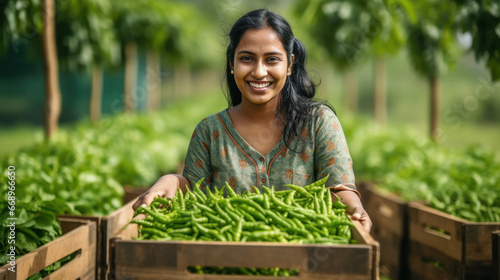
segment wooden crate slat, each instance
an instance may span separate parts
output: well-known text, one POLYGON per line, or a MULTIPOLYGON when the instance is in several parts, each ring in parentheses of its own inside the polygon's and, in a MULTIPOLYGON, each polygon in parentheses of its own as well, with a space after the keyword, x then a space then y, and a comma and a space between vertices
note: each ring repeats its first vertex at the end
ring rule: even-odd
POLYGON ((369 198, 364 205, 365 208, 369 215, 377 221, 373 225, 383 230, 392 232, 399 236, 403 236, 406 208, 406 204, 401 199, 394 195, 388 194, 383 194, 379 192, 374 188, 368 188, 364 191, 369 195, 369 198))
POLYGON ((64 269, 59 269, 55 271, 43 279, 46 280, 71 279, 76 279, 80 278, 80 276, 85 274, 88 264, 86 258, 88 261, 88 254, 78 254, 74 259, 64 265, 64 269))
POLYGON ((466 221, 453 216, 415 202, 410 202, 408 205, 409 227, 409 235, 410 241, 415 241, 438 250, 451 257, 457 260, 462 260, 462 249, 463 237, 462 226, 466 221), (443 230, 448 234, 444 234, 434 229, 439 229, 443 230), (435 228, 431 230, 429 227, 435 228))
MULTIPOLYGON (((136 200, 134 198, 114 212, 109 215, 102 218, 101 223, 101 239, 100 244, 101 248, 100 257, 101 260, 100 265, 100 272, 99 279, 107 279, 109 271, 109 253, 110 239, 117 234, 129 223, 133 216, 134 212, 132 206, 136 200)), ((130 225, 126 227, 133 226, 134 225, 130 225)))
MULTIPOLYGON (((113 251, 112 275, 118 279, 125 279, 131 277, 138 277, 138 279, 155 279, 155 277, 167 277, 170 279, 208 279, 187 271, 188 266, 197 265, 205 266, 250 267, 265 268, 269 267, 292 268, 299 269, 302 278, 313 279, 326 279, 333 276, 339 279, 376 279, 378 275, 378 243, 371 238, 368 233, 360 231, 354 227, 353 236, 360 244, 326 246, 317 244, 300 245, 277 243, 255 242, 243 243, 233 242, 169 241, 165 242, 157 241, 146 241, 124 240, 119 237, 111 240, 113 251)), ((240 279, 249 279, 247 276, 240 279)), ((358 221, 357 227, 361 227, 358 221)))
POLYGON ((393 279, 397 279, 404 268, 406 261, 407 231, 407 205, 403 200, 395 195, 380 192, 374 185, 370 184, 364 183, 362 196, 365 209, 371 217, 373 224, 371 235, 380 245, 380 273, 385 276, 389 276, 393 279))
POLYGON ((466 266, 487 266, 491 265, 492 255, 492 232, 500 230, 500 223, 468 223, 463 226, 464 236, 464 262, 466 266))
POLYGON ((11 279, 25 279, 57 261, 75 252, 78 252, 75 258, 49 275, 46 279, 67 279, 71 278, 92 279, 85 276, 87 276, 95 278, 95 270, 96 230, 96 226, 95 222, 87 221, 65 220, 61 218, 61 227, 67 229, 72 229, 60 237, 50 242, 23 256, 19 257, 16 261, 16 273, 8 271, 9 263, 0 269, 0 279, 10 280, 11 279), (79 222, 80 226, 74 228, 79 222))
POLYGON ((452 258, 443 254, 432 248, 412 241, 409 246, 409 269, 410 275, 408 276, 412 279, 427 279, 431 280, 454 279, 460 279, 459 277, 461 273, 460 268, 460 263, 452 258), (438 262, 445 267, 443 268, 436 267, 434 262, 438 262))
POLYGON ((491 266, 492 270, 492 274, 494 277, 494 279, 500 279, 500 230, 492 233, 492 264, 491 266))

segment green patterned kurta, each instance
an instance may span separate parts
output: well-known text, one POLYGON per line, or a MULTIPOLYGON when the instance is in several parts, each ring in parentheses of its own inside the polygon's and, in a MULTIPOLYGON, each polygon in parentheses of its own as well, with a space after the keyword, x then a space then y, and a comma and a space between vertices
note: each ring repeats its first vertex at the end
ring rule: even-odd
MULTIPOLYGON (((284 184, 293 184, 299 186, 304 186, 325 177, 330 174, 326 186, 331 187, 355 189, 352 162, 342 128, 337 117, 332 110, 325 106, 321 106, 322 113, 310 121, 301 134, 307 141, 293 140, 288 142, 290 149, 286 147, 284 141, 279 142, 268 154, 264 156, 247 144, 235 128, 228 114, 227 109, 203 119, 197 126, 192 136, 185 162, 183 176, 190 181, 191 185, 203 178, 202 190, 207 186, 224 186, 226 181, 238 193, 242 193, 254 186, 273 186, 278 190, 288 189, 284 184)), ((263 130, 262 135, 257 135, 265 140, 267 131, 263 130)))

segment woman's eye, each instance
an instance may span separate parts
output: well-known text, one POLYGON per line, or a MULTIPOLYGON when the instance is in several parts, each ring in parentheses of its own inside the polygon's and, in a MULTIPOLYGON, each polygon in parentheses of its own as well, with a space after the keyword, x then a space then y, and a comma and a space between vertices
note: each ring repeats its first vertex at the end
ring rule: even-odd
POLYGON ((270 57, 269 56, 268 61, 273 62, 277 62, 282 61, 277 57, 270 57))
POLYGON ((253 59, 249 56, 243 56, 239 58, 241 59, 239 60, 246 61, 250 61, 253 59))

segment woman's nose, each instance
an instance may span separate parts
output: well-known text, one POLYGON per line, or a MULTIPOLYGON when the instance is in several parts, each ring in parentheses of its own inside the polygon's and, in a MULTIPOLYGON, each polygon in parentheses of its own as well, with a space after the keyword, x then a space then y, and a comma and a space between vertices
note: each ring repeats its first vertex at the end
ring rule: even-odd
POLYGON ((252 73, 253 76, 258 79, 264 78, 267 74, 267 69, 266 65, 262 62, 259 62, 255 63, 252 73))

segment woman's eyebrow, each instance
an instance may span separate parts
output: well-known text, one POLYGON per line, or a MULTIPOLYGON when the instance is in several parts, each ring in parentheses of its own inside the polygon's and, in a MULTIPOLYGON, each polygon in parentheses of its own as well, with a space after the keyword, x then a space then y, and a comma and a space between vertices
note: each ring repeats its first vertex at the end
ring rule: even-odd
MULTIPOLYGON (((250 51, 246 50, 243 50, 239 52, 238 51, 237 55, 244 54, 256 55, 256 54, 250 51)), ((265 53, 264 56, 277 55, 283 56, 284 55, 280 52, 267 52, 269 53, 265 53)))

